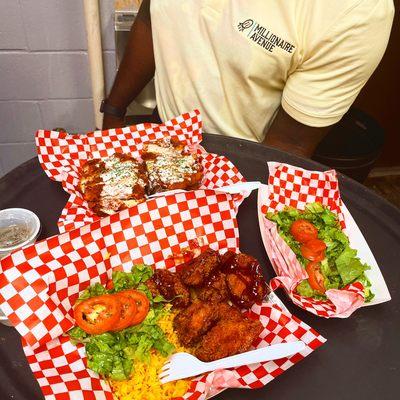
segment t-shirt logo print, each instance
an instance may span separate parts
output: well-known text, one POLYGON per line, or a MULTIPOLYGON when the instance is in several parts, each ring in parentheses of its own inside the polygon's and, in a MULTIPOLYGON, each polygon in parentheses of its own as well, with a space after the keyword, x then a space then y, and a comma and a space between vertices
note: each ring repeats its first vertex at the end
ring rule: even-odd
POLYGON ((255 22, 251 19, 248 19, 244 21, 239 23, 238 26, 239 31, 242 32, 247 29, 251 27, 254 23, 255 22))
POLYGON ((238 31, 244 34, 251 40, 266 50, 272 53, 276 47, 280 48, 288 53, 293 53, 295 46, 289 42, 281 38, 277 35, 267 28, 261 25, 252 19, 247 19, 242 22, 239 22, 237 26, 238 31))

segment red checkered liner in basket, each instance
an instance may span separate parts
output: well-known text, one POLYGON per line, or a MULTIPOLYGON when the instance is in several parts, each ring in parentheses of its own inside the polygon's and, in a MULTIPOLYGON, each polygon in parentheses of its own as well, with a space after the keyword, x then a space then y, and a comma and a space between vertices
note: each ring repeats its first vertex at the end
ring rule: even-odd
MULTIPOLYGON (((247 388, 252 389, 264 386, 326 342, 324 338, 306 324, 291 314, 282 310, 279 306, 272 303, 264 303, 260 305, 255 305, 249 314, 251 318, 260 319, 264 329, 257 343, 257 348, 273 344, 302 340, 306 345, 305 350, 288 358, 245 366, 229 370, 219 370, 193 379, 189 388, 183 399, 194 400, 205 399, 215 395, 227 388, 247 388)), ((60 400, 74 399, 97 400, 105 399, 110 400, 114 398, 106 382, 102 380, 92 371, 86 368, 84 347, 72 345, 67 336, 60 336, 38 349, 34 350, 23 341, 24 351, 34 374, 47 400, 51 399, 60 400)))
MULTIPOLYGON (((0 262, 0 300, 1 308, 23 337, 24 350, 33 372, 47 400, 86 399, 112 399, 112 394, 107 384, 85 366, 85 355, 83 346, 74 347, 63 334, 73 326, 72 307, 81 291, 94 282, 107 283, 114 268, 129 270, 134 263, 145 263, 160 268, 174 268, 180 261, 176 254, 181 254, 184 249, 197 249, 209 246, 216 250, 238 250, 238 231, 234 196, 209 190, 198 190, 162 197, 158 197, 109 217, 104 218, 83 227, 48 239, 14 253, 0 262)), ((190 389, 184 397, 195 400, 208 397, 228 387, 254 388, 263 386, 321 345, 326 340, 308 326, 277 306, 268 303, 254 306, 248 316, 260 319, 265 328, 258 341, 258 346, 301 339, 308 345, 302 353, 288 358, 250 366, 245 366, 229 371, 218 371, 193 380, 190 389)))
MULTIPOLYGON (((36 142, 39 161, 46 174, 52 179, 61 182, 65 191, 69 193, 70 197, 59 218, 58 225, 61 233, 92 222, 99 219, 89 208, 78 188, 81 166, 89 159, 106 157, 118 152, 129 154, 136 158, 139 157, 144 143, 167 137, 176 137, 187 145, 189 150, 198 154, 204 168, 204 179, 200 189, 213 189, 245 181, 243 177, 237 169, 226 157, 208 153, 201 147, 202 135, 202 125, 201 116, 198 109, 179 116, 160 125, 147 123, 118 129, 91 132, 87 134, 75 135, 53 131, 38 130, 36 134, 36 142)), ((235 199, 236 206, 239 206, 244 197, 238 195, 235 199)))
POLYGON ((306 298, 295 293, 295 288, 300 281, 307 279, 308 275, 297 259, 295 254, 279 234, 276 224, 264 217, 266 212, 280 211, 287 205, 303 211, 307 203, 319 202, 337 214, 343 229, 345 230, 345 220, 341 208, 342 204, 336 172, 332 170, 324 172, 306 170, 289 165, 269 161, 268 165, 269 171, 268 188, 265 194, 261 189, 259 196, 260 227, 262 231, 263 239, 268 255, 277 275, 270 283, 272 290, 282 286, 295 304, 308 311, 325 318, 336 317, 345 318, 349 316, 358 308, 364 304, 364 288, 360 283, 352 284, 341 290, 333 289, 328 290, 326 294, 329 300, 325 301, 320 301, 310 298, 306 298), (263 197, 260 200, 260 193, 263 197))

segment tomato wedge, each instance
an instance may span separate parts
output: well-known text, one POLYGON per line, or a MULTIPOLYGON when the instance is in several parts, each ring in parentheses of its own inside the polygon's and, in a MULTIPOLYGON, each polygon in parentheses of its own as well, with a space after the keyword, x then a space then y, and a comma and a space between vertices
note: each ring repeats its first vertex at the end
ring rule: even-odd
POLYGON ((313 239, 306 242, 307 243, 301 245, 300 248, 302 255, 307 259, 311 261, 322 261, 325 257, 326 244, 321 240, 319 239, 313 239))
POLYGON ((121 312, 120 317, 115 326, 112 327, 112 331, 119 331, 128 327, 131 326, 137 312, 137 307, 136 302, 130 295, 125 292, 120 292, 113 295, 120 301, 121 305, 121 312))
POLYGON ((112 290, 114 287, 113 281, 112 280, 108 280, 110 281, 107 281, 106 288, 108 290, 112 290))
POLYGON ((76 305, 74 309, 74 317, 78 326, 86 332, 90 334, 100 334, 109 331, 119 320, 121 313, 121 305, 118 299, 114 296, 106 294, 104 295, 96 296, 83 301, 76 305))
POLYGON ((306 269, 307 273, 309 277, 308 280, 311 287, 313 289, 318 292, 322 294, 326 291, 324 283, 324 278, 322 272, 321 274, 320 266, 319 262, 311 262, 307 264, 306 269))
POLYGON ((119 293, 124 293, 132 298, 135 302, 137 307, 137 311, 132 321, 131 320, 131 325, 136 325, 142 322, 146 317, 148 313, 150 306, 149 300, 148 299, 145 293, 136 290, 130 289, 119 293))
POLYGON ((301 243, 305 243, 309 241, 318 237, 318 230, 313 224, 308 221, 304 219, 298 219, 292 223, 290 228, 290 232, 296 241, 301 243))

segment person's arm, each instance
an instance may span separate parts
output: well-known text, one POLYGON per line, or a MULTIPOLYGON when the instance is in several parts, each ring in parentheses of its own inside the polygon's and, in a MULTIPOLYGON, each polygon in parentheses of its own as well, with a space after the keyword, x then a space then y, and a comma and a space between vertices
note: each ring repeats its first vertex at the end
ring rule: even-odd
POLYGON ((389 0, 361 0, 347 9, 344 9, 339 17, 332 21, 332 25, 326 27, 326 31, 305 39, 306 44, 301 61, 294 71, 288 76, 282 95, 281 106, 275 119, 266 135, 265 143, 284 150, 309 157, 332 125, 338 122, 347 111, 379 63, 387 46, 393 17, 393 3, 389 0))
MULTIPOLYGON (((131 29, 126 49, 112 88, 107 100, 108 104, 121 109, 125 109, 133 101, 146 85, 154 77, 155 68, 150 13, 150 0, 143 0, 141 7, 131 29)), ((103 123, 103 129, 115 128, 125 126, 124 122, 124 118, 118 118, 105 113, 103 123)))
POLYGON ((310 158, 318 144, 328 132, 331 126, 323 127, 313 127, 305 125, 297 121, 284 111, 283 108, 280 108, 273 123, 269 129, 265 139, 264 144, 292 153, 310 158))

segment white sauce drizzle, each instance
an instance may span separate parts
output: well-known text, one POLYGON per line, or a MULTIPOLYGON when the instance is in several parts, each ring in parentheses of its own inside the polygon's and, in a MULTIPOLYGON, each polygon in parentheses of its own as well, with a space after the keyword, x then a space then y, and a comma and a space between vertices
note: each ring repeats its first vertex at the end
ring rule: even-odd
POLYGON ((119 158, 111 156, 103 160, 105 165, 106 170, 100 176, 104 184, 102 188, 101 197, 113 197, 124 198, 132 195, 133 187, 137 184, 144 186, 143 180, 138 178, 138 166, 130 160, 120 160, 119 158))

